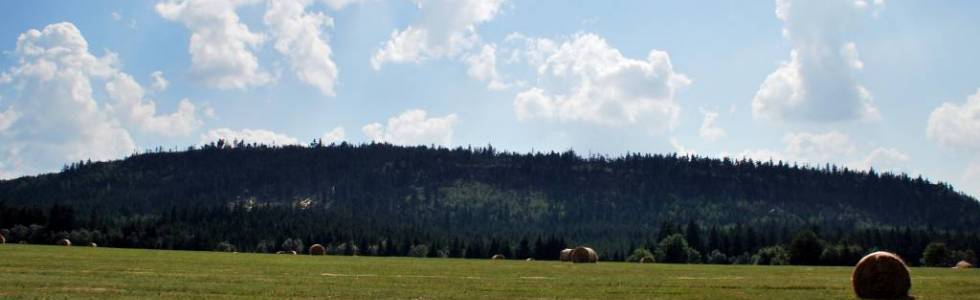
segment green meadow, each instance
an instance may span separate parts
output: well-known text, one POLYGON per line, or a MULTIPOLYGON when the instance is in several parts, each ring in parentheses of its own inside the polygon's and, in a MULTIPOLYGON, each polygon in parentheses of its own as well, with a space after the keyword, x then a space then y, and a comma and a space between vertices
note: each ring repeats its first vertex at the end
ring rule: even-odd
MULTIPOLYGON (((849 283, 851 267, 756 266, 645 264, 602 262, 595 264, 576 264, 545 261, 435 259, 257 254, 45 246, 8 244, 0 246, 0 298, 268 298, 272 299, 293 298, 371 299, 386 298, 411 299, 511 299, 515 298, 614 299, 854 299, 849 283)), ((941 268, 912 268, 913 284, 911 294, 917 299, 980 299, 980 271, 941 268)))

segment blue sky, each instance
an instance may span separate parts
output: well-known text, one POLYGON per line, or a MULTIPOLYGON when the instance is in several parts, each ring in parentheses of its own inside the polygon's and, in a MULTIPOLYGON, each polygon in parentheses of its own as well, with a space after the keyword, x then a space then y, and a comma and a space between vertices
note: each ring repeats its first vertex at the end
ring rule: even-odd
POLYGON ((484 145, 521 152, 575 149, 579 153, 623 154, 629 152, 678 153, 785 160, 820 165, 828 162, 856 169, 903 172, 953 184, 959 190, 980 196, 980 61, 975 54, 980 44, 980 3, 969 1, 909 1, 853 0, 815 1, 604 1, 439 0, 165 1, 8 1, 0 6, 0 179, 56 171, 67 162, 90 158, 98 160, 121 158, 136 151, 157 148, 182 148, 222 138, 281 144, 306 143, 314 139, 355 142, 384 141, 397 144, 484 145))

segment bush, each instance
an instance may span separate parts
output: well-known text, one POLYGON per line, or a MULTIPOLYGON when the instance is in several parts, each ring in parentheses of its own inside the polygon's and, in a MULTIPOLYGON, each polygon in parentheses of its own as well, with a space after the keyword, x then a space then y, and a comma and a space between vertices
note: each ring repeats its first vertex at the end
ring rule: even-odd
POLYGON ((656 261, 667 263, 687 263, 689 260, 690 249, 683 235, 677 234, 673 234, 663 239, 658 245, 656 251, 656 261))
POLYGON ((789 253, 789 263, 795 265, 818 265, 820 262, 820 257, 824 249, 823 243, 814 232, 808 230, 798 233, 791 242, 789 253))
POLYGON ((224 252, 235 252, 237 251, 237 247, 226 241, 225 241, 218 243, 215 248, 215 251, 224 252))
POLYGON ((428 246, 424 244, 419 244, 411 246, 408 255, 414 257, 427 257, 430 251, 429 246, 428 246))
POLYGON ((654 256, 652 252, 645 248, 636 248, 626 259, 627 262, 639 262, 642 258, 647 257, 654 259, 654 256))
POLYGON ((719 250, 718 249, 714 249, 706 258, 705 262, 709 264, 730 264, 731 262, 727 256, 719 250))
POLYGON ((781 246, 773 246, 760 249, 753 257, 753 264, 758 265, 789 265, 789 255, 785 249, 781 246))
POLYGON ((923 253, 922 261, 923 265, 927 266, 932 267, 942 266, 948 264, 950 257, 950 253, 945 244, 940 242, 935 242, 929 244, 925 249, 923 253))
POLYGON ((831 246, 826 246, 820 257, 820 261, 825 265, 847 266, 856 265, 861 258, 864 252, 862 247, 855 245, 850 245, 839 244, 831 246))

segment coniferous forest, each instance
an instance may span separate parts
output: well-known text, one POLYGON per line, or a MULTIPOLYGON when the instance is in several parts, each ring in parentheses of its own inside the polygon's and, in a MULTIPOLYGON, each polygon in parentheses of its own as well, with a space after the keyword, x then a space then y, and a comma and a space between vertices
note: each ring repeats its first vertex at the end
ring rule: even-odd
POLYGON ((403 147, 388 144, 272 146, 221 141, 180 151, 157 150, 110 162, 75 162, 57 173, 0 181, 0 230, 9 243, 51 244, 64 237, 76 244, 141 248, 256 252, 303 251, 314 243, 324 244, 329 254, 484 258, 500 253, 509 258, 557 259, 560 249, 585 244, 597 249, 602 260, 636 261, 645 256, 669 263, 848 265, 873 250, 891 250, 915 265, 945 266, 964 259, 975 263, 980 244, 980 202, 946 184, 900 174, 857 171, 831 165, 801 166, 784 162, 722 159, 691 156, 638 154, 581 157, 572 151, 522 154, 496 151, 492 146, 475 148, 403 147))

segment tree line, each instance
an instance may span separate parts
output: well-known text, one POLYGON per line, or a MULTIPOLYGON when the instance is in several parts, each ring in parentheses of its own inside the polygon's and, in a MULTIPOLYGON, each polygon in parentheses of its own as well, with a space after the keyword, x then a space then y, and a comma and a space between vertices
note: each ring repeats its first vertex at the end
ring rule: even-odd
POLYGON ((316 141, 308 145, 275 147, 231 140, 176 151, 159 149, 115 161, 71 163, 60 172, 0 181, 0 226, 9 240, 46 244, 66 235, 76 243, 88 240, 107 246, 170 249, 272 252, 320 243, 336 254, 486 258, 497 253, 516 258, 551 259, 564 247, 590 244, 606 260, 625 260, 649 255, 662 262, 792 263, 792 242, 802 232, 814 232, 817 260, 805 260, 807 264, 847 264, 857 255, 878 249, 895 251, 914 264, 923 263, 923 252, 933 242, 945 243, 947 257, 968 257, 968 250, 977 251, 980 203, 946 184, 908 175, 856 170, 831 165, 813 166, 774 161, 631 153, 616 157, 597 155, 583 157, 572 151, 520 153, 501 152, 491 146, 450 148, 380 144, 323 144, 316 141))

